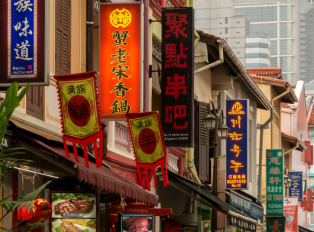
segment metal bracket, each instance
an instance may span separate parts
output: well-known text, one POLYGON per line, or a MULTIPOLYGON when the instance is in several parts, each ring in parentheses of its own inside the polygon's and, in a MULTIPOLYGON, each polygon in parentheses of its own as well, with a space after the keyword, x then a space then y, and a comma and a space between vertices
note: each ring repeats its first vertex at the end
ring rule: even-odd
POLYGON ((154 22, 163 22, 160 20, 155 20, 149 19, 149 24, 153 23, 154 22))
POLYGON ((86 21, 86 24, 91 25, 95 24, 94 23, 93 21, 86 21))
POLYGON ((159 77, 161 74, 161 70, 152 70, 152 65, 149 65, 149 78, 153 77, 152 76, 152 72, 158 72, 159 77))

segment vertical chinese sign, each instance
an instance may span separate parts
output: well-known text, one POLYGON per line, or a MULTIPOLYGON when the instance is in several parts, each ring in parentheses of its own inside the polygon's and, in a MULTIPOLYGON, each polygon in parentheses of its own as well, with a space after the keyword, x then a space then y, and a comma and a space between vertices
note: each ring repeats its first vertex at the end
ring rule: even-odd
POLYGON ((282 149, 274 149, 270 150, 266 150, 266 213, 267 217, 272 217, 272 216, 276 217, 283 216, 283 190, 284 190, 283 186, 284 182, 283 161, 283 154, 284 154, 282 149))
POLYGON ((248 189, 248 175, 247 177, 248 171, 247 154, 248 150, 248 100, 226 100, 226 119, 227 125, 230 129, 228 139, 227 137, 226 150, 226 189, 248 189))
POLYGON ((298 232, 298 197, 285 197, 284 200, 284 215, 286 219, 285 231, 294 232, 298 232))
POLYGON ((193 8, 184 8, 168 9, 162 8, 162 72, 161 121, 163 129, 166 147, 193 147, 193 112, 194 90, 194 12, 193 8))
POLYGON ((100 39, 100 96, 101 118, 111 119, 125 118, 125 113, 137 113, 143 111, 143 92, 142 83, 143 51, 142 46, 143 42, 142 35, 142 3, 124 3, 122 4, 100 4, 100 19, 99 23, 100 39))
POLYGON ((0 27, 1 33, 1 48, 0 69, 1 75, 0 82, 0 86, 8 86, 13 82, 18 82, 22 85, 26 85, 29 81, 33 85, 48 85, 49 77, 49 72, 48 68, 49 62, 48 55, 49 46, 48 29, 46 26, 49 20, 49 1, 35 0, 2 0, 0 3, 0 10, 2 18, 0 27))
POLYGON ((302 201, 303 193, 302 187, 303 183, 302 172, 289 172, 289 179, 292 181, 291 186, 289 189, 289 196, 292 197, 298 197, 298 201, 302 201))

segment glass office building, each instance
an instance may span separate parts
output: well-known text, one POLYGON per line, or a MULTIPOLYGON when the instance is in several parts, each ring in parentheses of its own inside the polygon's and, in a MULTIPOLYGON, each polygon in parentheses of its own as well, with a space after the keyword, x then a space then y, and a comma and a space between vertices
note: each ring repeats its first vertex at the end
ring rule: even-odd
MULTIPOLYGON (((300 78, 306 82, 304 83, 308 83, 314 79, 314 0, 300 0, 300 78)), ((307 88, 312 87, 314 91, 313 83, 310 85, 306 86, 307 88)))
POLYGON ((246 39, 246 62, 245 67, 248 68, 261 68, 270 67, 270 43, 271 45, 270 39, 266 36, 247 36, 246 39))
POLYGON ((298 19, 293 18, 298 16, 298 1, 293 1, 294 3, 288 3, 288 1, 273 2, 269 1, 260 1, 257 3, 252 4, 252 1, 248 0, 247 1, 241 0, 235 0, 234 11, 236 15, 246 15, 250 21, 250 36, 264 36, 269 38, 270 42, 270 67, 281 67, 284 79, 295 85, 299 78, 299 53, 298 44, 299 40, 298 27, 298 19))

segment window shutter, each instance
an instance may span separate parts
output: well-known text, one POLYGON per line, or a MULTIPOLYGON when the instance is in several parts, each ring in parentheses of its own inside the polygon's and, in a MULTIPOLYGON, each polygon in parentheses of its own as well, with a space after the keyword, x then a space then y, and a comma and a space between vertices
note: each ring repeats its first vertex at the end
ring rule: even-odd
POLYGON ((313 226, 314 222, 314 213, 310 213, 310 224, 312 224, 313 226))
POLYGON ((71 0, 56 0, 56 4, 55 9, 56 9, 55 20, 55 29, 56 27, 55 36, 55 69, 56 75, 67 74, 71 74, 71 9, 70 4, 71 0))
POLYGON ((26 98, 26 114, 27 114, 41 120, 43 120, 43 87, 41 86, 30 86, 29 90, 27 91, 26 98))
POLYGON ((200 180, 205 181, 209 181, 209 144, 208 131, 205 127, 204 123, 203 118, 208 114, 209 104, 201 102, 199 102, 198 105, 198 129, 199 147, 198 151, 199 169, 199 176, 200 180))

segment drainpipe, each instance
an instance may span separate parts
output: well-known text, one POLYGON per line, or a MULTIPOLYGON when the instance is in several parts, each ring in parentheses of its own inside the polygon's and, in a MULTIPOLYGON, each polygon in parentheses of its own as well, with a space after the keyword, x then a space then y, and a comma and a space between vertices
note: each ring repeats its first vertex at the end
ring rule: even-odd
POLYGON ((274 113, 273 108, 270 108, 270 117, 264 124, 260 126, 260 139, 259 156, 259 168, 258 185, 258 199, 261 200, 261 186, 262 168, 262 164, 263 160, 262 156, 263 152, 263 132, 264 130, 273 119, 274 117, 274 113))
POLYGON ((210 68, 212 68, 218 65, 219 65, 224 62, 223 49, 223 45, 222 47, 223 40, 217 40, 219 48, 219 60, 216 61, 212 63, 200 68, 195 71, 194 70, 194 75, 210 68))
POLYGON ((193 160, 193 148, 188 148, 187 157, 188 157, 187 166, 192 175, 199 184, 201 184, 201 181, 200 181, 198 176, 197 173, 193 160))
POLYGON ((285 152, 284 151, 284 155, 285 155, 294 150, 298 148, 300 144, 300 142, 298 141, 296 146, 285 152))
MULTIPOLYGON (((288 86, 286 90, 286 91, 272 99, 271 103, 274 107, 274 102, 278 99, 287 94, 290 92, 290 86, 288 86)), ((278 118, 279 119, 280 119, 278 123, 279 123, 279 129, 281 129, 281 116, 277 114, 279 113, 275 112, 274 112, 278 118)), ((271 139, 271 148, 274 149, 273 139, 272 141, 271 139)), ((271 132, 271 136, 273 133, 273 123, 275 122, 272 122, 271 132)), ((280 136, 280 144, 279 144, 281 148, 281 134, 280 136)))

